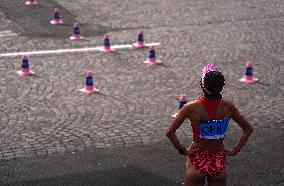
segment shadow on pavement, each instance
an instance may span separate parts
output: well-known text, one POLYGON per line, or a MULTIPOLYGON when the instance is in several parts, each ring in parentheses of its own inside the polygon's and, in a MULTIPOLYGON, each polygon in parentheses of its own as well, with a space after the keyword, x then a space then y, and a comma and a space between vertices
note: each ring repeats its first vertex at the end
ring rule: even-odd
MULTIPOLYGON (((65 39, 69 37, 72 33, 73 24, 76 23, 75 16, 71 14, 68 10, 61 6, 53 0, 41 1, 39 5, 32 7, 26 6, 23 0, 0 0, 0 8, 4 13, 7 18, 15 23, 16 25, 15 31, 25 36, 36 38, 40 37, 44 38, 48 37, 53 38, 60 38, 65 39), (63 25, 54 26, 49 23, 53 16, 53 9, 57 7, 60 9, 60 16, 64 23, 63 25)), ((106 33, 109 29, 104 26, 100 25, 96 25, 80 24, 83 36, 91 36, 102 35, 106 33)))
POLYGON ((15 183, 3 184, 0 185, 9 186, 15 185, 28 186, 60 186, 64 185, 77 186, 81 185, 88 186, 141 186, 145 185, 149 186, 151 185, 156 186, 160 185, 165 186, 176 186, 181 185, 166 178, 158 176, 135 167, 125 167, 123 168, 111 169, 105 170, 101 170, 90 172, 78 174, 59 177, 46 178, 26 181, 19 181, 15 183))

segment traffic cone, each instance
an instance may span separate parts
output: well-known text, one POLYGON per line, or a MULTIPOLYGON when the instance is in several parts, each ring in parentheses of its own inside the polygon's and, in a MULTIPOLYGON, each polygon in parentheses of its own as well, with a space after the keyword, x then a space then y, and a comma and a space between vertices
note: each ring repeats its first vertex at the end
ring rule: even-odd
POLYGON ((95 93, 100 91, 100 90, 94 87, 93 84, 93 75, 91 71, 87 71, 86 74, 85 84, 84 88, 80 89, 79 91, 80 91, 89 95, 90 94, 95 93))
POLYGON ((133 46, 136 48, 145 48, 149 46, 145 45, 144 40, 144 35, 143 30, 139 30, 138 33, 137 39, 136 43, 133 43, 133 46))
POLYGON ((161 64, 161 62, 157 60, 156 61, 156 56, 154 47, 152 45, 149 50, 148 59, 145 61, 143 62, 147 64, 152 64, 150 65, 155 64, 161 64))
POLYGON ((249 84, 255 83, 259 80, 258 78, 254 78, 253 75, 253 71, 252 62, 250 61, 248 61, 246 65, 246 69, 245 76, 238 81, 249 84))
POLYGON ((74 35, 70 36, 70 40, 80 40, 85 38, 80 35, 80 31, 79 24, 77 23, 75 23, 73 27, 73 34, 74 35))
POLYGON ((54 25, 58 25, 63 24, 63 22, 60 17, 59 10, 59 8, 55 8, 54 11, 53 19, 50 21, 50 24, 54 25))
POLYGON ((176 113, 170 116, 173 118, 175 118, 176 117, 180 109, 184 108, 183 107, 187 102, 187 98, 186 94, 182 94, 180 97, 179 102, 179 108, 177 112, 177 113, 176 113))
POLYGON ((101 49, 99 50, 105 53, 108 53, 116 51, 115 49, 111 48, 110 38, 108 34, 104 35, 104 47, 101 49))
POLYGON ((29 68, 29 66, 28 57, 24 55, 23 57, 22 55, 21 69, 17 71, 17 74, 21 76, 27 76, 36 74, 29 68))
POLYGON ((26 0, 25 4, 28 6, 37 5, 38 4, 37 0, 26 0))

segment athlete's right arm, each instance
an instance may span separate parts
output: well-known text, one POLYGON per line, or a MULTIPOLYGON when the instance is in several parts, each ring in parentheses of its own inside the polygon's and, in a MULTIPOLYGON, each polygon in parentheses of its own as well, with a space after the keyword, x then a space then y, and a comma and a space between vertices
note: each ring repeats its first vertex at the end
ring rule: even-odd
POLYGON ((173 119, 173 120, 169 126, 166 130, 166 135, 170 140, 171 142, 174 146, 179 152, 179 153, 183 155, 187 155, 188 153, 185 147, 181 145, 181 144, 178 139, 175 133, 176 133, 176 131, 181 125, 184 121, 185 119, 189 117, 189 115, 191 108, 190 104, 188 104, 182 108, 177 115, 175 119, 173 119))
POLYGON ((241 135, 237 143, 231 151, 230 153, 228 150, 227 154, 230 155, 234 155, 241 151, 240 150, 246 143, 248 139, 253 131, 253 127, 252 126, 238 110, 233 104, 232 107, 232 118, 242 129, 243 130, 241 135))

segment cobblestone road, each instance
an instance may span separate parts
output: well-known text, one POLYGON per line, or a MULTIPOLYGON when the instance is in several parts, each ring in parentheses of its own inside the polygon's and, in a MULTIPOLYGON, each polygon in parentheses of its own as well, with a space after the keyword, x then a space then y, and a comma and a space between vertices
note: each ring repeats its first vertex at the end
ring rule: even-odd
MULTIPOLYGON (((57 55, 30 56, 30 66, 36 72, 36 76, 25 78, 20 77, 15 73, 20 64, 20 58, 0 58, 0 159, 4 159, 78 151, 90 148, 124 147, 151 144, 165 140, 164 130, 171 120, 170 115, 176 111, 180 94, 185 92, 191 101, 200 95, 199 82, 201 68, 207 63, 214 63, 224 74, 226 79, 225 98, 232 100, 256 128, 268 128, 283 132, 284 128, 283 112, 284 46, 284 0, 205 0, 201 1, 189 0, 147 0, 117 1, 113 0, 95 1, 80 0, 80 6, 76 0, 65 0, 45 2, 41 1, 38 7, 28 8, 20 1, 0 0, 0 33, 1 53, 24 51, 88 47, 102 45, 102 35, 109 32, 113 45, 135 42, 137 29, 145 28, 145 42, 161 42, 161 46, 156 47, 157 57, 164 65, 148 66, 143 63, 147 56, 147 50, 122 49, 111 55, 105 55, 98 52, 57 55), (77 91, 84 85, 84 74, 85 70, 92 70, 94 74, 94 84, 102 90, 100 94, 87 96, 77 91), (237 80, 244 75, 246 60, 253 60, 255 76, 260 78, 259 83, 252 85, 242 84, 237 80), (74 20, 81 23, 81 32, 87 39, 79 42, 68 41, 74 20), (61 17, 67 24, 55 28, 48 24, 52 16, 52 9, 58 5, 62 11, 61 17)), ((189 138, 191 133, 190 128, 185 125, 178 132, 180 137, 189 138)), ((231 121, 230 133, 236 131, 235 125, 231 121)))

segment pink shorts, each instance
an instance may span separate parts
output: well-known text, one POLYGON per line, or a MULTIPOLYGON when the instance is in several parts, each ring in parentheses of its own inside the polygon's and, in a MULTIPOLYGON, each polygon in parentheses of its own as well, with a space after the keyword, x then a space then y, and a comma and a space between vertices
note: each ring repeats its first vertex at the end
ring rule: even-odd
POLYGON ((224 150, 224 148, 208 149, 202 148, 197 148, 192 154, 187 156, 187 157, 190 161, 197 171, 206 176, 218 176, 224 173, 225 169, 226 161, 226 156, 224 150))

